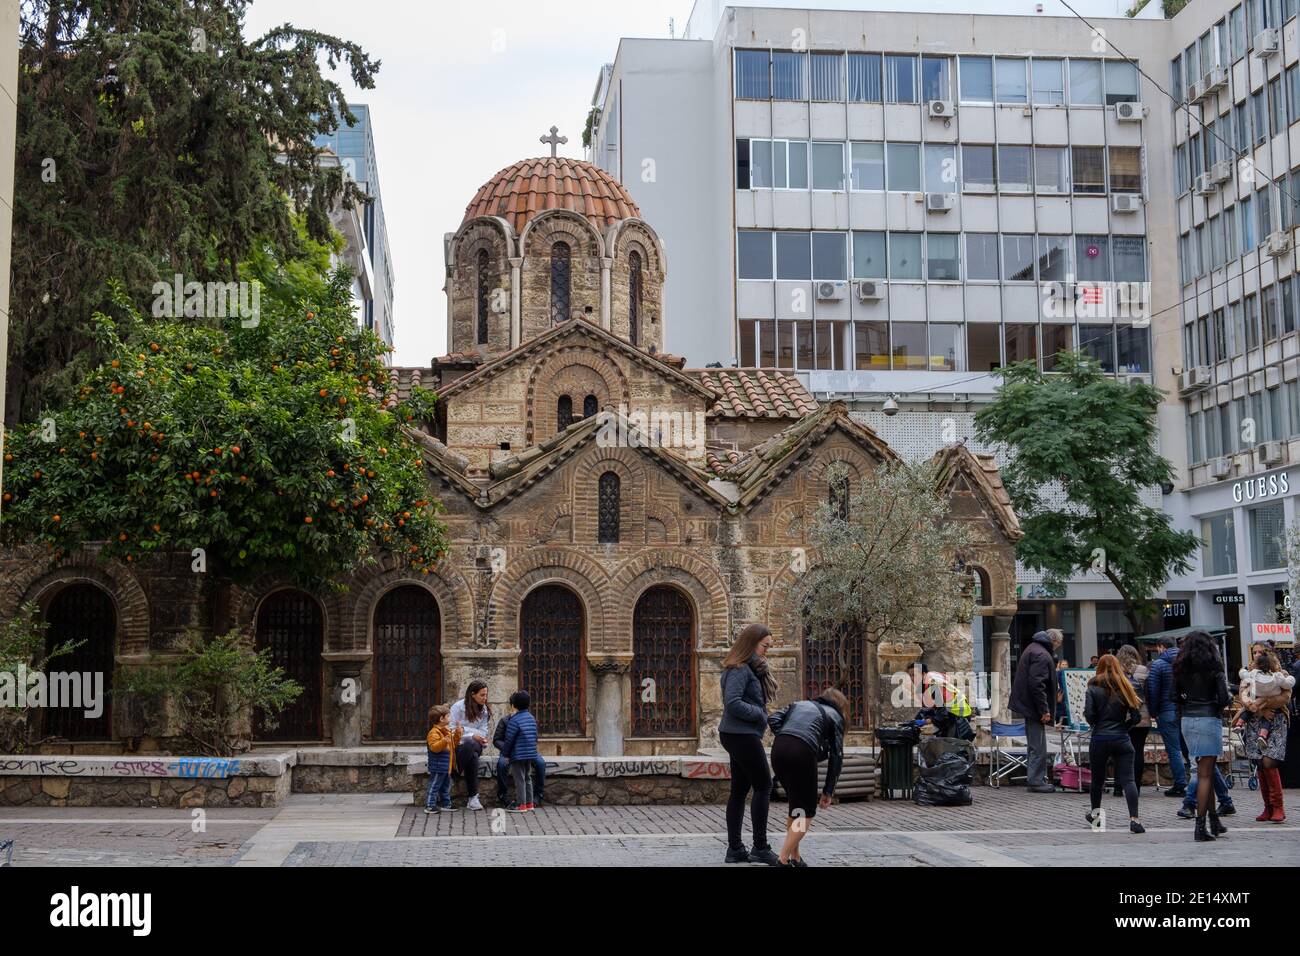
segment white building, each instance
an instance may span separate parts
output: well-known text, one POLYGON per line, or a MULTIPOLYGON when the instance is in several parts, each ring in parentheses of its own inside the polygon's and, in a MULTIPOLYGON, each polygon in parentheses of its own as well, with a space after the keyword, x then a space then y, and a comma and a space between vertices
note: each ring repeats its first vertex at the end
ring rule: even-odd
MULTIPOLYGON (((1161 445, 1185 473, 1183 410, 1175 389, 1183 361, 1179 339, 1178 212, 1190 202, 1174 193, 1175 108, 1165 91, 1182 24, 1199 15, 1197 0, 1173 22, 1157 18, 1158 0, 1138 19, 1112 16, 1083 22, 1057 5, 1046 14, 995 15, 744 7, 698 0, 683 40, 622 40, 612 67, 602 74, 590 158, 623 181, 674 257, 666 288, 666 349, 693 362, 795 368, 818 397, 842 396, 901 453, 924 457, 945 441, 972 436, 973 414, 997 387, 991 368, 1034 357, 1049 371, 1059 349, 1080 347, 1117 375, 1142 377, 1172 391, 1160 421, 1174 439, 1161 445), (902 411, 886 419, 880 405, 893 394, 902 411)), ((1129 629, 1113 586, 1091 574, 1071 582, 1065 595, 1045 595, 1039 578, 1021 569, 1021 609, 1013 644, 1042 626, 1060 625, 1071 639, 1065 654, 1073 662, 1127 640, 1129 629)))

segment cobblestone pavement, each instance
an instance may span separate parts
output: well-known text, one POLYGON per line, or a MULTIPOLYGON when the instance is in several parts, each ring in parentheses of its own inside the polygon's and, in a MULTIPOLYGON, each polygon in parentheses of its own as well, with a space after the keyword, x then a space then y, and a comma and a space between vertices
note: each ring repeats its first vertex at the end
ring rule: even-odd
MULTIPOLYGON (((0 811, 0 837, 15 839, 14 865, 229 865, 348 866, 543 865, 673 866, 720 865, 725 849, 725 818, 721 806, 547 807, 528 815, 462 811, 428 816, 410 803, 410 794, 294 795, 278 810, 208 810, 203 831, 195 832, 191 810, 7 808, 0 811)), ((1112 823, 1108 833, 1092 833, 1083 819, 1088 797, 1081 794, 1032 795, 1020 788, 976 788, 972 807, 928 808, 897 800, 839 804, 819 814, 804 844, 806 859, 817 865, 899 866, 1208 865, 1300 865, 1300 825, 1255 824, 1259 794, 1234 791, 1239 813, 1227 819, 1230 836, 1209 847, 1193 843, 1190 823, 1174 816, 1180 803, 1148 791, 1142 806, 1147 835, 1129 835, 1122 801, 1106 797, 1112 823)), ((776 802, 769 825, 774 843, 784 825, 782 804, 776 802)))

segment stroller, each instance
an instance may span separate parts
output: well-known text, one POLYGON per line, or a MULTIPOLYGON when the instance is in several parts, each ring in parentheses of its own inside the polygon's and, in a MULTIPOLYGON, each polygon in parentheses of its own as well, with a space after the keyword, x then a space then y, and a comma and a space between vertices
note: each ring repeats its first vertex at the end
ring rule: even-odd
POLYGON ((1226 777, 1226 782, 1229 788, 1234 787, 1237 780, 1241 779, 1245 780, 1250 790, 1254 791, 1258 789, 1257 762, 1248 758, 1244 738, 1245 729, 1242 727, 1230 726, 1230 738, 1231 754, 1229 772, 1226 777))

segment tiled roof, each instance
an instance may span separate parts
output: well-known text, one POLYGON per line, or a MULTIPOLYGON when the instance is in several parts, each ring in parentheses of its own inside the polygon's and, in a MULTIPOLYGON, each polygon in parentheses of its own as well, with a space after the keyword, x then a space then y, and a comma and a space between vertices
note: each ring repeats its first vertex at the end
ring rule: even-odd
POLYGON ((451 353, 433 358, 434 366, 455 365, 474 365, 481 364, 484 360, 482 354, 476 350, 466 350, 451 353))
POLYGON ((941 489, 951 489, 958 475, 966 475, 986 498, 1004 532, 1011 541, 1019 540, 1023 535, 1014 507, 1004 485, 994 456, 974 453, 961 442, 943 447, 933 456, 941 489))
POLYGON ((387 370, 390 381, 391 389, 383 407, 391 408, 411 397, 413 389, 424 388, 433 389, 435 377, 433 369, 417 367, 393 367, 387 370))
POLYGON ((710 450, 706 452, 706 462, 708 471, 720 477, 724 475, 729 468, 739 462, 742 457, 741 452, 731 449, 716 451, 710 450))
POLYGON ((545 157, 523 160, 499 172, 481 187, 467 207, 463 222, 479 216, 495 216, 506 219, 518 234, 535 214, 550 209, 565 209, 582 214, 599 230, 619 220, 640 217, 640 211, 622 184, 603 170, 589 163, 565 157, 545 157))
POLYGON ((687 374, 696 375, 704 385, 718 394, 720 398, 710 410, 710 414, 725 417, 754 418, 798 418, 811 413, 819 407, 817 402, 793 373, 774 369, 746 369, 726 368, 687 370, 687 374))

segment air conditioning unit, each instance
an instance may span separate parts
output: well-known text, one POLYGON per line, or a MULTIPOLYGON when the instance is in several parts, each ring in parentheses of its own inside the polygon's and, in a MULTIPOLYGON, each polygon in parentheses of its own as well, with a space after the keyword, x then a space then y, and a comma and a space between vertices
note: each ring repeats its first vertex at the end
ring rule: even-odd
POLYGON ((1140 211, 1143 205, 1142 196, 1137 193, 1117 193, 1111 195, 1111 202, 1112 212, 1119 213, 1134 213, 1140 211))
POLYGON ((936 100, 929 100, 926 105, 929 117, 946 119, 952 117, 955 113, 955 105, 952 101, 936 100))
POLYGON ((955 208, 957 196, 953 193, 926 193, 926 208, 927 212, 946 212, 955 208))
POLYGON ((1210 476, 1220 481, 1232 475, 1233 465, 1232 459, 1227 457, 1213 458, 1209 463, 1210 476))
POLYGON ((855 289, 858 300, 863 302, 874 301, 879 301, 883 296, 883 283, 878 281, 870 280, 863 280, 855 283, 855 289))
POLYGON ((842 281, 820 281, 815 284, 816 298, 820 301, 832 301, 845 300, 847 293, 847 283, 842 281))
POLYGON ((1197 81, 1193 81, 1192 83, 1188 84, 1186 100, 1188 104, 1192 104, 1200 102, 1206 95, 1201 84, 1197 81))
POLYGON ((1252 44, 1255 57, 1264 58, 1276 54, 1280 49, 1279 32, 1276 28, 1266 28, 1256 35, 1252 44))
POLYGON ((1206 196, 1214 194, 1218 188, 1217 184, 1208 173, 1203 173, 1195 178, 1193 191, 1198 195, 1206 196))
POLYGON ((1232 179, 1233 162, 1229 160, 1226 160, 1214 163, 1207 174, 1212 182, 1219 184, 1230 182, 1232 179))
POLYGON ((1209 366, 1196 366, 1181 373, 1179 379, 1179 391, 1183 396, 1208 387, 1212 384, 1212 374, 1209 366))
POLYGON ((1267 255, 1278 257, 1287 254, 1291 249, 1291 235, 1289 231, 1280 231, 1269 234, 1266 238, 1264 244, 1264 250, 1267 255))
POLYGON ((1261 465, 1268 466, 1280 464, 1284 461, 1287 446, 1281 441, 1267 441, 1256 446, 1256 454, 1257 460, 1261 465))
POLYGON ((1222 67, 1214 67, 1204 74, 1201 81, 1201 87, 1204 95, 1208 95, 1210 93, 1226 87, 1228 80, 1228 74, 1226 69, 1222 67))
POLYGON ((1116 109, 1116 119, 1123 122, 1141 122, 1145 114, 1145 107, 1139 102, 1122 102, 1117 104, 1116 109))

